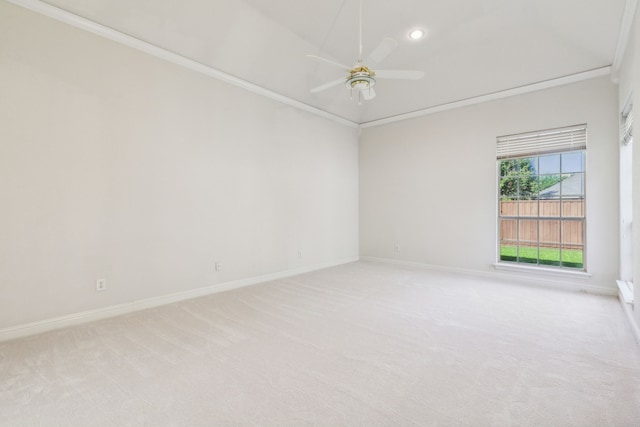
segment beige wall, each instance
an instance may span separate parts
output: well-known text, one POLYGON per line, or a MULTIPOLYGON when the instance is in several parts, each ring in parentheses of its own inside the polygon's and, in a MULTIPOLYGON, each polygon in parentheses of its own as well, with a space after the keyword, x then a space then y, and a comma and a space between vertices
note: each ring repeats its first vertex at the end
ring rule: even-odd
MULTIPOLYGON (((358 151, 356 130, 288 107, 0 1, 0 293, 0 328, 194 289, 223 282, 357 257, 359 232, 360 255, 417 262, 457 269, 492 272, 496 254, 496 194, 495 137, 501 135, 582 123, 590 125, 587 165, 587 261, 592 285, 613 289, 618 270, 617 197, 617 109, 624 92, 638 86, 638 32, 634 33, 621 75, 620 94, 606 77, 363 130, 358 151), (107 292, 95 293, 95 279, 107 278, 107 292), (222 272, 213 271, 214 261, 222 262, 222 272), (471 215, 465 214, 469 205, 475 206, 471 215)), ((635 270, 640 271, 640 227, 635 227, 635 270)), ((640 186, 635 186, 635 222, 640 224, 640 186)), ((640 172, 640 150, 635 150, 635 170, 640 172)))
POLYGON ((617 89, 607 76, 560 87, 434 114, 411 120, 365 129, 360 142, 360 256, 422 263, 449 268, 491 272, 496 258, 496 222, 497 200, 496 177, 496 136, 584 123, 588 124, 587 177, 587 268, 592 277, 583 283, 614 290, 618 266, 618 248, 617 225, 618 212, 617 89), (393 250, 396 243, 400 248, 400 252, 393 250))
POLYGON ((0 321, 0 328, 197 288, 238 279, 343 260, 358 255, 358 131, 294 109, 0 1, 0 321), (108 290, 95 292, 95 279, 106 278, 108 290), (214 261, 222 263, 222 271, 214 272, 214 261))

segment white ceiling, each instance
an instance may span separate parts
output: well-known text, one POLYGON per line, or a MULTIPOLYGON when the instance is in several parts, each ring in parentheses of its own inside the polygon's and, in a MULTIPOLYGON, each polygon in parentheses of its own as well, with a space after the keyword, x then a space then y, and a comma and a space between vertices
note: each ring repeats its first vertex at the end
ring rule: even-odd
POLYGON ((377 97, 360 106, 350 98, 349 90, 339 85, 318 94, 309 93, 311 88, 343 76, 343 72, 329 65, 308 59, 305 54, 320 55, 350 66, 357 60, 358 41, 358 0, 179 0, 46 0, 49 4, 227 73, 295 100, 357 123, 363 123, 610 66, 614 61, 626 0, 364 0, 363 27, 364 57, 386 37, 398 41, 398 47, 380 63, 366 64, 375 69, 402 69, 423 70, 426 76, 419 81, 379 80, 376 86, 377 97), (418 42, 407 39, 409 30, 417 27, 425 29, 428 35, 418 42))

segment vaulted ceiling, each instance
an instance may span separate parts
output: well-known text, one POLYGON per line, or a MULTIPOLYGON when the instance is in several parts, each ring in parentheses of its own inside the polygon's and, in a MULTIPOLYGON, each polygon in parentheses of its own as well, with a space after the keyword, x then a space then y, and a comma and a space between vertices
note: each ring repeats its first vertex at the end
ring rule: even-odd
POLYGON ((311 93, 310 89, 345 76, 345 72, 327 63, 310 59, 306 55, 318 55, 349 66, 355 63, 358 53, 359 0, 179 0, 46 0, 49 4, 300 102, 356 123, 365 123, 472 98, 608 67, 614 63, 626 0, 363 0, 363 57, 367 57, 385 38, 393 38, 398 45, 380 61, 371 60, 367 65, 373 69, 422 70, 425 74, 421 80, 377 80, 375 99, 358 104, 344 85, 337 85, 318 93, 311 93), (408 33, 415 28, 423 28, 427 35, 419 41, 409 40, 408 33))

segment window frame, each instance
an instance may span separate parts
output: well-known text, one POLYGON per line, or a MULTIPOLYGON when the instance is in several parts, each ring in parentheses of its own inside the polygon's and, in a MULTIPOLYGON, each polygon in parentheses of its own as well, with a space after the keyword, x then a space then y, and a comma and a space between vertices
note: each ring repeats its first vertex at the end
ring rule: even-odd
MULTIPOLYGON (((510 156, 498 155, 496 161, 496 198, 497 202, 496 223, 496 266, 511 268, 523 268, 538 271, 546 270, 563 273, 586 274, 588 265, 587 242, 587 164, 586 125, 577 125, 548 131, 532 132, 511 136, 516 139, 522 135, 526 136, 538 134, 543 135, 547 132, 561 131, 565 129, 570 130, 583 126, 585 131, 583 147, 575 148, 553 149, 549 150, 510 156), (563 175, 562 164, 563 154, 568 154, 581 152, 582 160, 581 170, 572 174, 580 173, 582 177, 580 200, 582 205, 582 211, 580 216, 565 216, 564 212, 565 204, 571 197, 565 198, 561 191, 557 198, 552 199, 557 201, 559 211, 557 216, 541 215, 540 202, 544 200, 540 195, 542 190, 538 188, 535 197, 538 209, 535 209, 535 215, 521 215, 521 193, 516 194, 516 212, 505 215, 502 209, 503 197, 501 193, 501 185, 503 178, 501 167, 503 161, 527 159, 535 159, 536 165, 534 173, 537 183, 541 176, 550 175, 540 171, 539 164, 541 158, 552 155, 558 155, 560 163, 559 175, 563 175), (545 246, 541 221, 557 221, 558 232, 557 247, 559 252, 557 264, 541 262, 540 253, 540 248, 545 246), (522 221, 531 221, 535 222, 537 229, 531 233, 536 235, 535 242, 530 242, 536 250, 536 257, 535 262, 524 262, 519 259, 520 249, 526 245, 521 244, 522 221), (503 221, 513 221, 516 234, 515 241, 516 255, 514 260, 502 259, 502 247, 504 242, 503 221), (563 228, 572 221, 582 225, 582 243, 565 242, 563 228), (570 261, 563 261, 562 256, 564 251, 570 250, 573 246, 582 251, 582 266, 570 265, 570 261)), ((501 138, 512 138, 508 137, 498 137, 498 145, 501 138)), ((562 180, 559 180, 560 188, 562 188, 562 180)), ((545 242, 550 245, 556 242, 545 242)))
POLYGON ((632 180, 633 176, 633 120, 634 116, 633 107, 633 92, 628 97, 624 107, 620 113, 619 176, 619 206, 620 224, 619 229, 620 249, 619 278, 617 282, 622 299, 627 303, 634 303, 634 288, 633 284, 634 278, 633 262, 634 254, 632 226, 633 218, 633 200, 632 196, 633 186, 632 180))

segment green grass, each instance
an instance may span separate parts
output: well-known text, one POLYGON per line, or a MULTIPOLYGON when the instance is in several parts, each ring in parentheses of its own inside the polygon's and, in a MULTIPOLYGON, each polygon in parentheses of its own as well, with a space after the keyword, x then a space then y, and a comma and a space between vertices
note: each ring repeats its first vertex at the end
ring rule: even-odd
MULTIPOLYGON (((560 250, 551 248, 539 248, 539 258, 538 255, 538 248, 534 247, 519 247, 519 255, 516 246, 501 246, 500 255, 500 259, 504 261, 510 261, 523 263, 538 264, 556 266, 560 266, 560 250)), ((562 267, 583 268, 584 264, 582 250, 574 250, 562 249, 562 267)))

